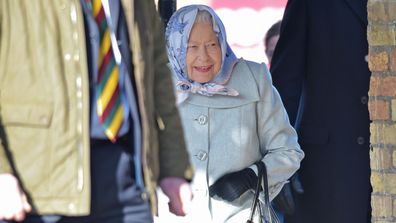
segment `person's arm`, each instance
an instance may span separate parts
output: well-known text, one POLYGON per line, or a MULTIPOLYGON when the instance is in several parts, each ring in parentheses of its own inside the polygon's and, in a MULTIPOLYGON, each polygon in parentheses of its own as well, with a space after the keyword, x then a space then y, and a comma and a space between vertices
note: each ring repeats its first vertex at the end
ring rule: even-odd
MULTIPOLYGON (((25 218, 25 214, 31 211, 31 206, 27 200, 26 196, 20 187, 17 178, 12 174, 12 168, 7 155, 5 148, 5 132, 1 118, 1 113, 0 115, 0 221, 4 220, 15 221, 21 221, 25 218)), ((1 45, 2 41, 3 19, 3 11, 9 7, 2 5, 7 3, 7 1, 1 1, 0 4, 0 67, 5 67, 1 65, 4 61, 5 54, 1 45)), ((1 80, 1 73, 0 78, 1 80)))
POLYGON ((297 170, 300 166, 300 163, 304 156, 304 154, 297 141, 297 134, 293 127, 290 124, 288 116, 277 91, 272 85, 271 76, 263 63, 261 66, 255 66, 258 74, 262 74, 264 80, 257 79, 262 82, 259 83, 260 101, 257 105, 257 126, 260 143, 261 154, 266 154, 262 160, 267 166, 269 188, 274 187, 272 197, 278 192, 280 191, 281 187, 297 170))
POLYGON ((192 179, 192 174, 190 164, 183 133, 179 112, 176 106, 173 85, 171 77, 171 72, 167 65, 168 59, 165 47, 163 26, 156 13, 153 19, 154 40, 154 62, 153 66, 154 70, 154 91, 155 107, 158 123, 160 127, 159 133, 160 159, 164 161, 160 163, 160 170, 161 168, 160 178, 169 176, 174 177, 176 176, 188 179, 192 179))
MULTIPOLYGON (((192 198, 192 193, 187 181, 192 180, 192 170, 185 144, 183 132, 178 110, 176 106, 172 81, 170 71, 166 64, 168 61, 165 48, 163 26, 159 19, 159 16, 155 13, 152 13, 153 31, 155 44, 153 53, 154 57, 154 91, 156 113, 160 128, 158 132, 159 137, 160 175, 160 186, 163 191, 169 198, 169 207, 171 212, 177 215, 185 215, 187 211, 189 203, 192 198)), ((154 8, 154 3, 149 6, 154 8)), ((152 9, 153 12, 156 10, 152 9)))
POLYGON ((277 88, 290 119, 291 123, 294 127, 299 107, 300 99, 302 93, 303 81, 306 72, 305 68, 306 64, 307 31, 307 11, 306 0, 289 0, 287 4, 281 26, 280 37, 275 49, 271 64, 271 73, 273 81, 273 85, 277 88))

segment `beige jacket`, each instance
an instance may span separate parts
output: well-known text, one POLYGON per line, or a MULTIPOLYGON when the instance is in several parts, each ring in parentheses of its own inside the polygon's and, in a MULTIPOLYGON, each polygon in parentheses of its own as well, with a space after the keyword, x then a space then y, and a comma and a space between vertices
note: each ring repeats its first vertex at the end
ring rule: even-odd
MULTIPOLYGON (((89 160, 90 155, 89 134, 89 85, 83 16, 79 0, 53 0, 49 1, 39 0, 0 0, 0 173, 12 173, 16 175, 34 207, 34 211, 41 214, 86 215, 90 209, 90 181, 89 160)), ((136 0, 133 7, 132 1, 123 0, 123 4, 127 17, 133 54, 134 73, 138 95, 142 126, 143 141, 142 156, 145 184, 155 211, 156 200, 154 194, 157 181, 162 177, 173 176, 191 178, 192 173, 185 148, 178 112, 174 105, 174 99, 169 72, 165 64, 167 59, 163 43, 162 23, 158 19, 153 1, 147 0, 136 0)))

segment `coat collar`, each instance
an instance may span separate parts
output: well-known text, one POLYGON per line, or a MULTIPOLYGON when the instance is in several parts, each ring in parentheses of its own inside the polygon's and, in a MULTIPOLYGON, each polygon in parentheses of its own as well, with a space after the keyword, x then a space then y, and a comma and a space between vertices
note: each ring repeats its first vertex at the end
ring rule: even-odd
MULTIPOLYGON (((218 108, 224 108, 235 107, 250 103, 259 100, 259 92, 257 84, 255 78, 251 75, 253 75, 246 63, 243 59, 240 59, 235 66, 232 72, 231 77, 229 81, 226 86, 234 89, 238 91, 239 95, 234 97, 232 96, 225 96, 219 95, 209 96, 205 96, 197 94, 190 94, 188 98, 181 105, 185 103, 190 104, 207 107, 218 108)), ((257 75, 264 75, 262 74, 254 74, 257 75)))
POLYGON ((360 19, 365 27, 367 27, 368 23, 367 12, 367 0, 344 0, 351 9, 360 19))

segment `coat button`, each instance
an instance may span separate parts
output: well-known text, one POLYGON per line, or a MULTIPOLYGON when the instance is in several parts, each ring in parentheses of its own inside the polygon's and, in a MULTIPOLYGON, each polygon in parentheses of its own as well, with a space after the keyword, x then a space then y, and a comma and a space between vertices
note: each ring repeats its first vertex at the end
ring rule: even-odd
POLYGON ((65 55, 64 53, 64 58, 67 62, 68 61, 71 59, 71 54, 70 53, 66 53, 65 55))
POLYGON ((361 103, 365 105, 368 103, 368 97, 366 96, 362 96, 361 99, 361 103))
POLYGON ((357 138, 357 142, 359 145, 363 145, 365 142, 365 141, 364 137, 359 137, 357 138))
POLYGON ((197 159, 203 161, 207 159, 207 153, 204 151, 199 151, 195 156, 197 159))
POLYGON ((205 115, 201 115, 197 118, 199 119, 196 119, 200 125, 205 125, 207 122, 207 116, 205 115))

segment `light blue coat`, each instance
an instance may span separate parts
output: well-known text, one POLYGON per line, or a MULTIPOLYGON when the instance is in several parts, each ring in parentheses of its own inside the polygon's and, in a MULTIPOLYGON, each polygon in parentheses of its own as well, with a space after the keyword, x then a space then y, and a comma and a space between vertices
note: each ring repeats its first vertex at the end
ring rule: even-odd
POLYGON ((240 170, 250 166, 256 171, 252 164, 261 159, 267 165, 271 199, 276 196, 289 177, 297 170, 304 155, 297 142, 297 135, 290 123, 277 91, 272 85, 270 75, 265 65, 247 61, 240 59, 236 65, 227 86, 237 90, 240 95, 235 97, 217 95, 210 97, 197 94, 190 94, 187 100, 179 105, 186 140, 191 161, 196 171, 192 184, 194 196, 194 207, 191 215, 197 217, 201 223, 210 219, 214 222, 246 222, 250 207, 253 193, 246 193, 232 204, 210 198, 208 194, 208 187, 224 174, 240 170), (269 152, 264 158, 262 155, 269 152))

